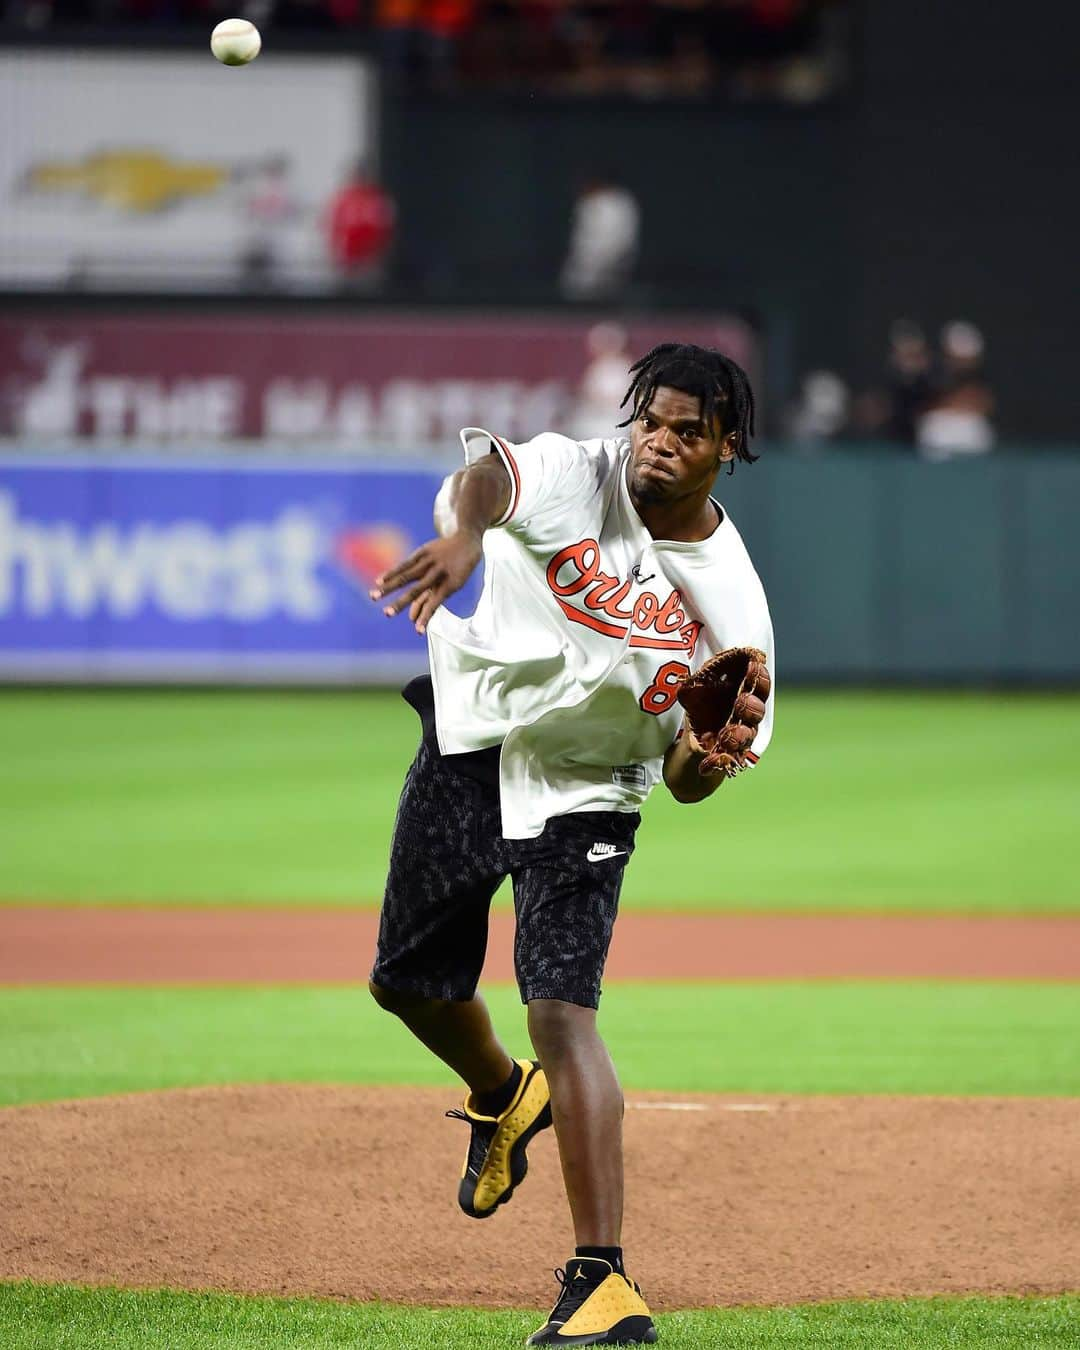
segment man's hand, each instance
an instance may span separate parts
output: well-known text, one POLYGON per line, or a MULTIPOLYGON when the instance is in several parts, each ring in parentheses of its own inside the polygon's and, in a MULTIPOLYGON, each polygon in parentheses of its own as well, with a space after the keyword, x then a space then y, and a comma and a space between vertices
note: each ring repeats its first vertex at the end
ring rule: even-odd
POLYGON ((664 757, 664 780, 677 800, 684 802, 698 801, 711 794, 723 779, 739 774, 753 760, 751 749, 764 715, 772 684, 764 652, 754 647, 730 648, 711 657, 696 673, 679 683, 677 697, 685 712, 683 732, 664 757))
POLYGON ((722 771, 701 774, 701 766, 707 755, 715 749, 718 738, 716 733, 706 732, 696 735, 684 718, 682 733, 666 752, 663 765, 664 782, 679 803, 691 803, 703 800, 710 795, 725 781, 727 774, 722 771))
MULTIPOLYGON (((686 748, 692 756, 703 759, 718 749, 719 745, 719 734, 715 732, 703 731, 697 734, 690 726, 688 721, 684 718, 683 736, 686 743, 686 748)), ((709 777, 715 776, 721 779, 725 776, 722 770, 717 770, 713 773, 708 771, 702 776, 709 777)))
POLYGON ((428 621, 440 605, 464 586, 482 556, 482 532, 460 529, 449 537, 433 539, 421 546, 399 564, 376 578, 369 594, 374 601, 407 589, 382 610, 389 617, 393 617, 408 607, 410 619, 420 634, 425 633, 428 621))
POLYGON ((402 562, 376 578, 368 595, 376 601, 406 588, 404 593, 383 608, 389 618, 407 608, 418 633, 423 634, 432 615, 445 600, 461 589, 481 559, 483 532, 504 516, 510 505, 510 475, 495 451, 449 477, 438 494, 435 511, 435 524, 440 536, 424 544, 402 562))

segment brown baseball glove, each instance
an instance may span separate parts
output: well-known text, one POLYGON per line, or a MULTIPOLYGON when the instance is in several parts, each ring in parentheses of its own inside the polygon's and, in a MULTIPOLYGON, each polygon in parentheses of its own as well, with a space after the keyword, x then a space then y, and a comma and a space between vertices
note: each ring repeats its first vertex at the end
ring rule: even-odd
POLYGON ((721 773, 732 777, 747 766, 747 756, 765 712, 765 704, 771 690, 771 678, 767 669, 765 652, 752 648, 732 648, 715 655, 678 686, 677 698, 685 710, 688 729, 707 753, 698 766, 702 777, 721 773))

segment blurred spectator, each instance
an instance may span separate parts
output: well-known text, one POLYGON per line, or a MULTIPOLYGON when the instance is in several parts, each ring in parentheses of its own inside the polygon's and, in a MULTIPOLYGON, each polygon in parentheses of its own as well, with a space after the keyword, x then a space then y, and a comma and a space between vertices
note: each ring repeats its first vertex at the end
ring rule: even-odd
POLYGON ((430 80, 436 87, 447 88, 455 83, 459 67, 459 46, 464 35, 468 33, 476 21, 479 0, 428 0, 424 7, 422 27, 422 48, 430 80))
POLYGON ((933 386, 932 354, 922 328, 911 320, 894 321, 890 333, 890 344, 886 367, 888 414, 883 430, 890 439, 910 445, 915 443, 917 420, 932 394, 933 386))
POLYGON ((420 16, 420 0, 374 0, 372 15, 383 77, 394 83, 400 83, 409 73, 413 64, 413 57, 419 38, 420 16))
POLYGON ((632 192, 607 178, 597 177, 586 181, 573 209, 569 247, 560 278, 562 292, 569 299, 611 299, 618 295, 629 279, 638 254, 640 225, 640 208, 632 192))
POLYGON ((369 172, 365 164, 360 163, 332 199, 327 210, 327 231, 330 256, 339 277, 347 285, 362 288, 375 288, 383 280, 393 239, 396 216, 395 202, 369 172))
POLYGON ((825 370, 808 372, 802 379, 799 397, 788 413, 786 430, 790 440, 798 446, 809 447, 830 443, 840 439, 847 429, 850 405, 850 393, 844 381, 835 373, 825 370))
POLYGON ((250 230, 249 239, 243 258, 243 268, 248 281, 258 285, 273 285, 285 257, 285 234, 299 213, 290 184, 290 166, 287 156, 276 155, 243 171, 244 209, 250 230))
POLYGON ((616 425, 622 418, 620 405, 630 382, 629 372, 632 359, 628 347, 628 335, 620 324, 605 322, 594 325, 587 334, 586 343, 589 360, 584 371, 579 391, 579 400, 573 415, 573 434, 580 439, 609 438, 616 434, 616 425))
POLYGON ((373 15, 383 73, 391 82, 402 83, 410 79, 445 89, 455 83, 460 65, 458 47, 463 37, 475 25, 480 0, 374 0, 373 15))
POLYGON ((995 436, 992 418, 995 400, 983 370, 985 343, 980 330, 968 321, 954 321, 945 325, 941 334, 941 370, 937 389, 917 421, 917 442, 921 454, 925 459, 940 460, 955 456, 984 453, 993 447, 995 436))
POLYGON ((915 446, 918 420, 934 393, 931 350, 921 326, 909 319, 897 319, 891 327, 883 386, 860 397, 855 408, 855 422, 860 431, 909 446, 915 446))

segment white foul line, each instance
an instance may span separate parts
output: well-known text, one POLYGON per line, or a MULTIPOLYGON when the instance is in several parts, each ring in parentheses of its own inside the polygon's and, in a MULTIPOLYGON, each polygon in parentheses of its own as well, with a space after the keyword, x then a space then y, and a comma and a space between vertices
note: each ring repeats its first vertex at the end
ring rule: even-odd
POLYGON ((628 1107, 633 1109, 683 1111, 703 1111, 714 1109, 736 1112, 773 1112, 779 1109, 777 1105, 766 1103, 716 1103, 714 1108, 702 1103, 684 1102, 661 1102, 645 1101, 643 1102, 627 1102, 628 1107))
POLYGON ((647 1101, 643 1102, 628 1102, 628 1106, 635 1109, 654 1110, 690 1111, 704 1111, 708 1109, 706 1105, 700 1103, 680 1102, 660 1102, 647 1101))

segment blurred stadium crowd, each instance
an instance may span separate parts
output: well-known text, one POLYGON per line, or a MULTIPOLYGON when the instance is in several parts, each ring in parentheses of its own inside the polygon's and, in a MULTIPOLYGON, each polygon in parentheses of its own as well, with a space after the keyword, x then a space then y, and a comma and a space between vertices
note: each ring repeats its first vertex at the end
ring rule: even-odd
POLYGON ((146 26, 211 28, 219 19, 240 13, 262 28, 331 35, 355 40, 378 54, 384 77, 445 87, 464 81, 499 87, 527 85, 563 92, 657 95, 725 92, 734 97, 813 101, 831 93, 842 83, 850 0, 245 0, 235 5, 229 0, 3 0, 4 26, 25 31, 71 27, 102 32, 146 26))
MULTIPOLYGON (((956 102, 976 26, 955 22, 949 57, 932 70, 914 64, 916 16, 888 22, 854 0, 0 0, 0 292, 21 302, 28 335, 0 372, 0 412, 13 387, 52 385, 79 342, 85 378, 171 378, 117 360, 107 371, 96 365, 93 314, 113 296, 211 301, 290 324, 308 300, 345 313, 487 308, 580 325, 579 349, 598 318, 626 327, 637 314, 733 318, 753 333, 760 352, 761 433, 800 447, 885 442, 935 459, 1074 434, 1063 383, 1041 358, 1059 346, 1027 299, 1035 270, 1046 293, 1060 288, 1061 252, 1031 251, 1022 285, 1007 282, 1017 238, 1005 211, 986 208, 997 156, 978 119, 999 105, 956 102), (212 62, 205 42, 214 23, 237 12, 260 25, 270 59, 240 78, 212 62), (46 311, 60 293, 71 307, 70 332, 45 332, 46 311), (928 106, 907 97, 913 70, 928 106), (933 182, 933 210, 914 206, 933 182)), ((597 386, 606 398, 624 376, 626 352, 604 354, 597 386)), ((1016 102, 1016 143, 1037 147, 1035 109, 1016 102)), ((480 379, 456 352, 443 375, 480 379)), ((506 378, 538 381, 539 371, 511 369, 506 378)), ((944 40, 938 19, 918 29, 944 40)))
POLYGON ((981 331, 968 320, 952 320, 942 328, 935 348, 918 322, 900 318, 892 325, 885 364, 879 379, 869 388, 855 394, 841 375, 829 370, 812 370, 803 376, 798 397, 788 412, 784 429, 792 445, 807 447, 871 440, 916 449, 925 460, 940 461, 959 456, 985 453, 995 445, 995 396, 985 368, 985 340, 981 331))

